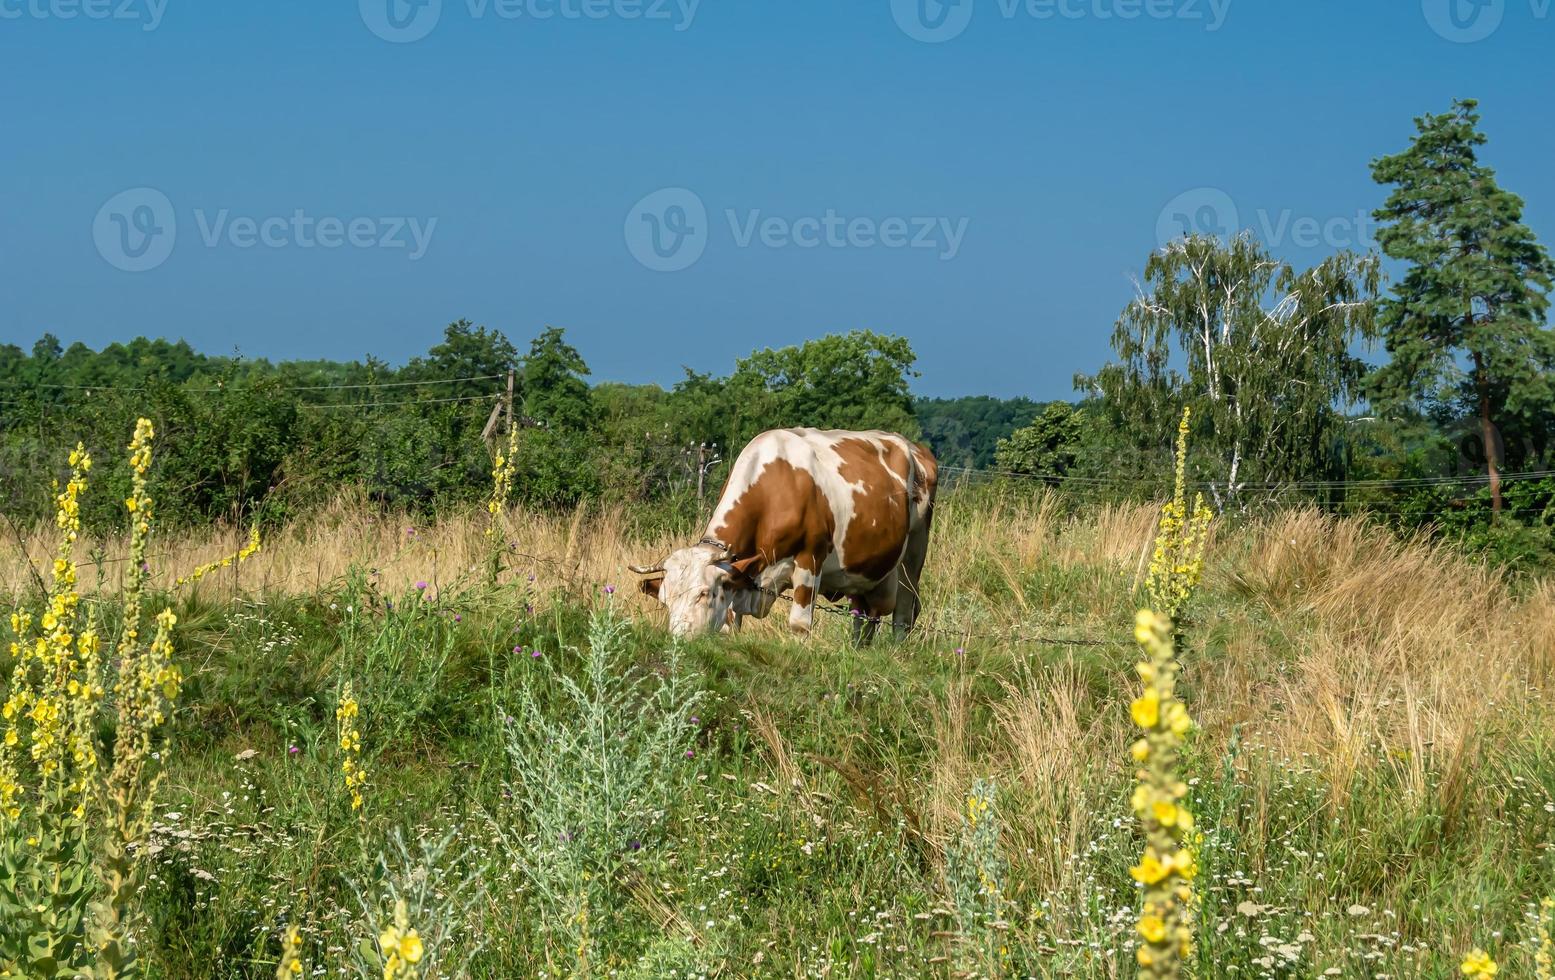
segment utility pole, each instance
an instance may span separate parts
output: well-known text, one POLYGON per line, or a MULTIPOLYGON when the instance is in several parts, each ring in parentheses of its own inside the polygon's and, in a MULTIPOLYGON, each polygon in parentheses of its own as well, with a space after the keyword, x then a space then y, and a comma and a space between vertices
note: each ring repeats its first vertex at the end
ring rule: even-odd
POLYGON ((494 438, 498 420, 502 418, 505 413, 510 430, 515 424, 514 403, 515 381, 515 370, 510 368, 507 375, 507 384, 505 397, 500 397, 494 406, 483 429, 481 437, 494 452, 494 438))

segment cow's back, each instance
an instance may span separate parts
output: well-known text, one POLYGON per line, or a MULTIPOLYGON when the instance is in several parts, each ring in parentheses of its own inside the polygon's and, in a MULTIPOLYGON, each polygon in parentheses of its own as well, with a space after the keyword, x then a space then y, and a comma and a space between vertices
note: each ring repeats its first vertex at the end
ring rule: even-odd
POLYGON ((880 431, 854 431, 797 428, 766 431, 753 439, 737 457, 709 527, 709 535, 741 554, 761 552, 768 561, 779 561, 799 551, 819 549, 829 552, 827 564, 850 579, 874 583, 890 577, 914 533, 924 534, 931 516, 937 473, 931 453, 897 434, 880 431))

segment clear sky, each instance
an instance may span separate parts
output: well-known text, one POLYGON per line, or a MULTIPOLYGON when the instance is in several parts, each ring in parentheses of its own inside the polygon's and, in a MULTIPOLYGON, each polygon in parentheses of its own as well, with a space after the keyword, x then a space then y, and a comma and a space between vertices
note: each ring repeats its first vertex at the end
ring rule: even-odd
POLYGON ((204 351, 281 358, 411 357, 458 317, 500 328, 521 345, 548 324, 564 327, 600 379, 673 383, 683 366, 724 373, 747 351, 861 326, 909 336, 920 357, 920 393, 1069 396, 1071 376, 1106 361, 1111 327, 1149 251, 1182 215, 1197 227, 1251 226, 1284 257, 1307 264, 1370 233, 1368 214, 1383 198, 1366 164, 1407 144, 1414 116, 1467 96, 1481 99, 1491 161, 1545 243, 1555 242, 1555 17, 1544 0, 730 0, 0 0, 0 214, 0 341, 28 344, 45 330, 95 346, 141 334, 186 339, 204 351))

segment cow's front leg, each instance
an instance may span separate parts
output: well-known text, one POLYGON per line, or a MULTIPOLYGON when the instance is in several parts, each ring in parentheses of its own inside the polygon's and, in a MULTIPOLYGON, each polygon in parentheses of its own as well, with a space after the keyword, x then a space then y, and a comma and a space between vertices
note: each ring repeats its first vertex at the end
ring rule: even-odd
POLYGON ((789 618, 790 629, 796 634, 809 635, 813 627, 814 606, 819 579, 819 562, 807 555, 797 558, 792 577, 792 606, 789 618))

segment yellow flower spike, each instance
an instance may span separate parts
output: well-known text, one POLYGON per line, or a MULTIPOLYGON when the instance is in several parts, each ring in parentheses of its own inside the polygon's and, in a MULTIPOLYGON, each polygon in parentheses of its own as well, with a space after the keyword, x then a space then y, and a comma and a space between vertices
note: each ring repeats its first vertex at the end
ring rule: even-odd
POLYGON ((1143 942, 1136 953, 1140 977, 1150 980, 1182 977, 1192 944, 1193 879, 1197 869, 1190 838, 1194 820, 1183 803, 1188 788, 1175 772, 1183 737, 1192 729, 1192 719, 1175 695, 1175 683, 1178 671, 1170 620, 1144 610, 1136 618, 1136 637, 1146 658, 1138 672, 1144 689, 1130 704, 1131 718, 1145 733, 1130 749, 1131 757, 1140 764, 1131 803, 1147 843, 1139 863, 1130 869, 1131 876, 1142 885, 1142 912, 1136 928, 1143 942))
POLYGON ((213 572, 232 567, 234 564, 241 565, 261 550, 261 539, 257 524, 250 528, 248 540, 236 553, 225 556, 207 564, 196 567, 192 572, 175 580, 175 586, 180 587, 198 582, 213 572))
POLYGON ((341 766, 343 785, 349 799, 352 810, 366 819, 362 809, 364 800, 361 790, 367 779, 366 772, 360 762, 361 738, 356 721, 359 714, 359 706, 354 697, 352 685, 348 680, 342 689, 336 711, 338 744, 343 756, 341 766))
MULTIPOLYGON (((1203 504, 1202 496, 1196 497, 1191 515, 1186 502, 1187 439, 1192 410, 1185 408, 1178 430, 1173 499, 1163 507, 1146 583, 1152 609, 1170 619, 1176 619, 1196 586, 1202 571, 1204 550, 1213 513, 1203 504)), ((1145 643, 1140 626, 1136 625, 1136 641, 1145 643)))
POLYGON ((305 974, 305 967, 302 960, 302 940, 298 926, 294 924, 287 928, 282 937, 281 952, 276 972, 276 980, 300 980, 305 974))

